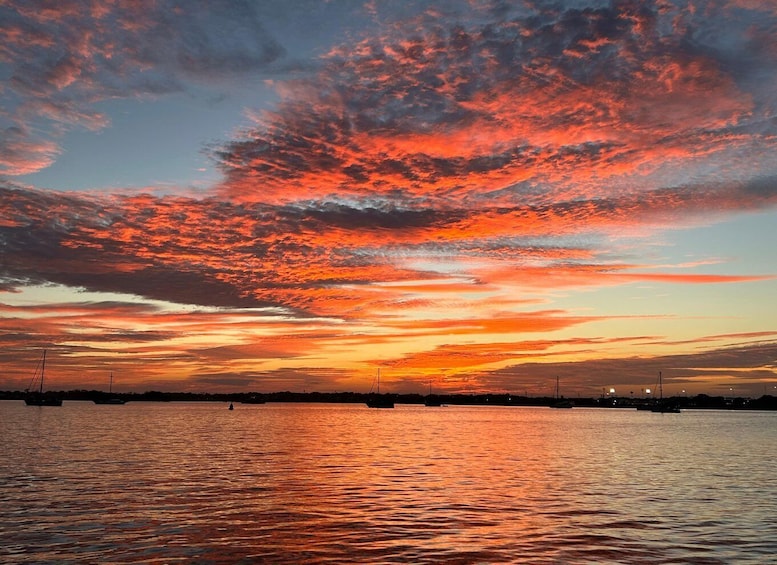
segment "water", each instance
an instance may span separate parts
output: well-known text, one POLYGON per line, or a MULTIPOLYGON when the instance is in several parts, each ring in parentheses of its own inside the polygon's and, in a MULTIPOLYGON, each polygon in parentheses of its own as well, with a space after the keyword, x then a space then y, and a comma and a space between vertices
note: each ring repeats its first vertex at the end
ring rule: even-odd
POLYGON ((777 563, 777 478, 772 459, 777 447, 777 413, 686 411, 680 414, 594 409, 551 410, 546 408, 397 406, 394 410, 373 410, 360 405, 277 404, 235 406, 234 412, 221 403, 131 403, 118 407, 66 401, 61 408, 26 407, 21 401, 1 401, 0 408, 0 563, 21 563, 598 563, 777 563))

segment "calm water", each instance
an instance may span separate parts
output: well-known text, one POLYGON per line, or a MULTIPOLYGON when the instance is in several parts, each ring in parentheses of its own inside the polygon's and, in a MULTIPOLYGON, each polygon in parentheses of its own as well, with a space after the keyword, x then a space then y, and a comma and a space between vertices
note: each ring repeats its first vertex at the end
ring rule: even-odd
POLYGON ((61 408, 26 407, 22 401, 1 401, 0 412, 0 563, 425 563, 777 563, 777 474, 772 459, 777 450, 777 413, 686 411, 678 415, 615 410, 496 407, 427 407, 399 405, 395 410, 373 410, 360 405, 237 404, 234 411, 219 403, 131 403, 118 407, 66 401, 61 408))

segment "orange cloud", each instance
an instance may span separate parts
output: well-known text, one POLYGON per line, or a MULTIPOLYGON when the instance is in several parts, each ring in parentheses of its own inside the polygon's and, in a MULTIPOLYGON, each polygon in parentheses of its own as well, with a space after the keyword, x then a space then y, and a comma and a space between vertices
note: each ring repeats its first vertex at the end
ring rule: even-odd
MULTIPOLYGON (((212 150, 225 179, 200 197, 115 192, 111 194, 60 193, 0 184, 0 288, 6 297, 0 339, 14 353, 52 345, 61 367, 76 383, 78 367, 104 370, 109 348, 122 349, 138 383, 162 383, 166 377, 200 383, 296 382, 303 370, 345 382, 380 349, 397 369, 478 368, 478 384, 507 384, 517 370, 504 365, 523 355, 555 354, 552 336, 600 318, 575 316, 553 307, 554 292, 649 281, 671 284, 733 284, 771 280, 773 273, 702 274, 692 262, 672 269, 645 256, 639 241, 662 231, 710 223, 742 213, 775 209, 774 53, 772 10, 763 3, 742 0, 683 10, 668 4, 620 5, 588 8, 509 6, 502 12, 467 5, 469 17, 450 18, 445 8, 409 16, 373 6, 393 15, 348 43, 321 50, 327 54, 285 81, 283 43, 253 19, 205 7, 168 11, 164 3, 120 5, 63 2, 38 9, 13 5, 0 55, 13 71, 8 87, 21 102, 5 114, 0 169, 15 175, 49 166, 59 153, 60 134, 76 127, 98 130, 109 123, 95 104, 114 97, 157 96, 231 76, 271 70, 280 102, 259 115, 243 135, 212 150), (121 297, 92 304, 17 305, 10 293, 34 286, 58 286, 121 297), (511 344, 515 335, 537 333, 537 341, 511 344), (144 308, 121 303, 127 297, 148 302, 144 308), (502 373, 482 366, 500 362, 502 373), (50 131, 40 140, 30 132, 50 131)), ((610 342, 581 337, 558 346, 578 353, 610 342)))

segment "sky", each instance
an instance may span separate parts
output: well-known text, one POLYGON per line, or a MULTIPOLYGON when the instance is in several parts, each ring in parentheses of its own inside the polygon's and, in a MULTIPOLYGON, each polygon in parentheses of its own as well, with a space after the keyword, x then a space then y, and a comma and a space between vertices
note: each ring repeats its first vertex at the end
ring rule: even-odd
POLYGON ((557 377, 565 396, 646 395, 662 373, 665 394, 752 396, 777 393, 777 6, 772 0, 544 1, 459 0, 386 2, 349 0, 81 1, 0 1, 0 390, 26 389, 43 351, 47 350, 47 389, 106 389, 112 373, 114 391, 369 391, 380 368, 383 392, 554 394, 557 377))

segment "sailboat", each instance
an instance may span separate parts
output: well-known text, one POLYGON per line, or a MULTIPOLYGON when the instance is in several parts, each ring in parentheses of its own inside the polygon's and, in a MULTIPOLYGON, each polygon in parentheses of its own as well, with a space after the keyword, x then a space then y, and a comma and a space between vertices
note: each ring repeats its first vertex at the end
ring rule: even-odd
POLYGON ((561 397, 559 393, 559 378, 557 375, 556 381, 556 385, 555 402, 549 406, 552 408, 573 408, 573 402, 570 400, 566 400, 561 397))
POLYGON ((659 399, 658 403, 651 408, 651 411, 655 413, 680 413, 680 409, 675 405, 664 401, 663 398, 662 375, 661 371, 659 371, 659 399))
POLYGON ((370 393, 366 402, 366 405, 371 408, 394 408, 394 401, 390 394, 381 395, 380 390, 380 368, 378 368, 376 382, 377 380, 377 393, 370 393))
POLYGON ((112 384, 113 376, 111 371, 110 375, 109 388, 109 392, 107 397, 102 397, 98 399, 94 399, 93 402, 96 404, 117 405, 121 405, 125 404, 125 400, 121 399, 122 398, 116 396, 112 396, 112 384))
POLYGON ((438 397, 432 395, 432 382, 430 379, 429 386, 429 392, 424 401, 425 406, 430 407, 442 407, 442 400, 438 397))
POLYGON ((44 382, 45 365, 46 357, 46 351, 44 349, 42 359, 38 366, 40 370, 39 374, 37 367, 26 393, 25 401, 26 405, 33 406, 61 406, 63 401, 60 397, 50 394, 44 394, 43 390, 44 382), (38 391, 32 390, 37 380, 39 383, 38 391))

